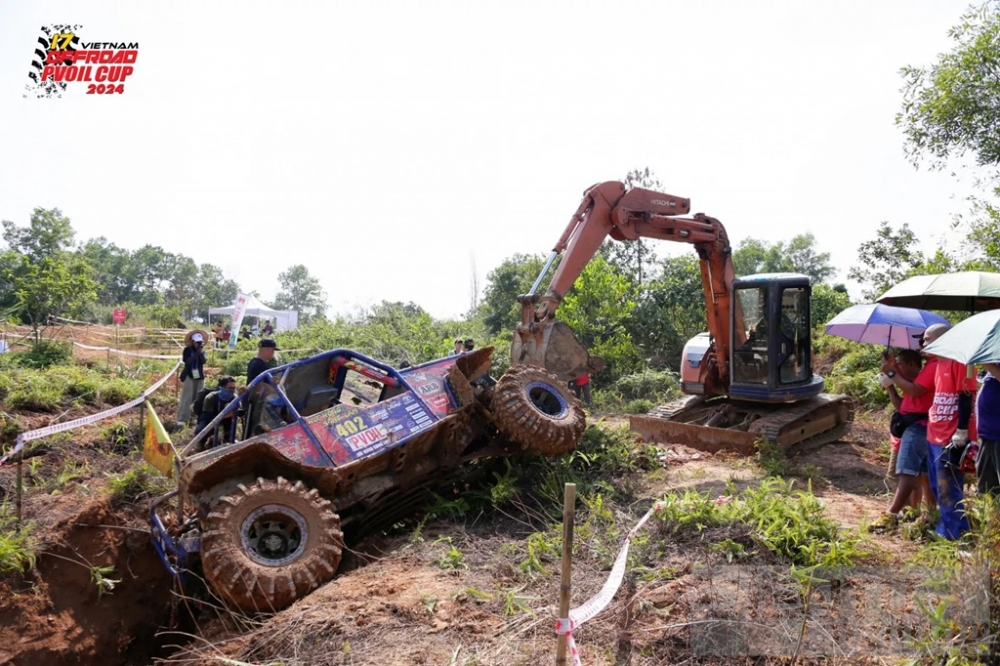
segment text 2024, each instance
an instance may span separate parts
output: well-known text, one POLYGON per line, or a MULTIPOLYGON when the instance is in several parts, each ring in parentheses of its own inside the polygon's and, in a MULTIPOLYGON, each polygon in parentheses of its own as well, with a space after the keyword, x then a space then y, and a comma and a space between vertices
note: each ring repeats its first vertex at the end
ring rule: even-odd
POLYGON ((87 88, 87 94, 122 94, 124 91, 124 85, 122 84, 115 85, 111 84, 89 84, 87 88))

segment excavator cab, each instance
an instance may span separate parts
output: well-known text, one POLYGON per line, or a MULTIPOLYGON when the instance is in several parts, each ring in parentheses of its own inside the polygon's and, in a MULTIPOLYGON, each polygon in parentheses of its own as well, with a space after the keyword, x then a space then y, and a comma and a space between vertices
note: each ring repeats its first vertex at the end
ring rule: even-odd
POLYGON ((813 374, 811 365, 810 304, 811 288, 808 276, 791 273, 773 273, 748 276, 734 280, 730 323, 732 335, 730 366, 731 380, 729 395, 733 399, 769 403, 795 402, 821 394, 825 385, 822 378, 813 374))

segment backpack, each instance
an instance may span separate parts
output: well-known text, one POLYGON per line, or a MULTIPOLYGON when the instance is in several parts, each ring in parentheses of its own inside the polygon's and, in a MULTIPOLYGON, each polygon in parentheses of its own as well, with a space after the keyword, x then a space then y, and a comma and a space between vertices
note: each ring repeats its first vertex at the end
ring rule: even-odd
POLYGON ((193 412, 196 417, 200 417, 202 414, 205 400, 209 394, 218 389, 213 389, 203 388, 195 397, 192 407, 193 412))

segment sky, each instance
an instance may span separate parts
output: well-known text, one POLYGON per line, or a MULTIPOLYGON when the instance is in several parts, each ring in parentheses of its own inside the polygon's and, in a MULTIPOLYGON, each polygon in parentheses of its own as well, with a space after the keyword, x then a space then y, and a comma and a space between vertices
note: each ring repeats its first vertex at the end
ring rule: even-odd
MULTIPOLYGON (((670 194, 691 198, 693 210, 721 219, 734 244, 749 236, 775 242, 810 231, 845 279, 861 242, 873 238, 879 222, 908 223, 929 250, 937 246, 972 189, 971 178, 916 168, 905 158, 902 132, 893 121, 902 104, 900 67, 929 64, 952 45, 947 35, 968 4, 943 0, 759 0, 619 0, 334 2, 253 0, 72 2, 0 0, 0 218, 26 226, 33 207, 59 208, 71 219, 80 242, 100 236, 131 250, 150 243, 219 266, 245 289, 273 299, 280 272, 300 262, 322 281, 332 314, 352 313, 383 300, 417 303, 438 319, 462 316, 492 269, 515 253, 548 254, 589 186, 648 166, 670 194), (39 27, 56 23, 79 24, 83 42, 139 42, 139 56, 121 94, 88 96, 85 83, 70 83, 61 98, 23 97, 39 27)), ((657 243, 660 256, 694 252, 688 245, 657 243)))

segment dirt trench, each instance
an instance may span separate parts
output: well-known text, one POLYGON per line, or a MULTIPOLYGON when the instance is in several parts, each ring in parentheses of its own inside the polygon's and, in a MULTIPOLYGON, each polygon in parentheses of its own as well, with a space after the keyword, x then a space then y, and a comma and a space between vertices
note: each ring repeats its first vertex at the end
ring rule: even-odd
POLYGON ((111 664, 144 665, 165 654, 166 637, 156 635, 171 625, 171 580, 152 547, 137 507, 113 508, 107 497, 99 494, 86 497, 72 492, 63 495, 42 497, 32 512, 48 524, 38 531, 39 553, 35 568, 23 577, 10 576, 0 582, 0 663, 27 666, 111 664))

